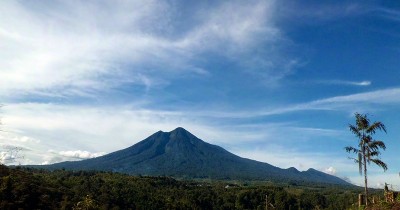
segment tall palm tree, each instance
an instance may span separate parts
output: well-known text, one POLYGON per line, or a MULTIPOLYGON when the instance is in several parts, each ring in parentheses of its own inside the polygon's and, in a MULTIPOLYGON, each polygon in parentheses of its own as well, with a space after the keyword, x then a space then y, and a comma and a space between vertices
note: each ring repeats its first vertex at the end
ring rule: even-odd
POLYGON ((387 164, 379 159, 380 151, 378 150, 383 149, 385 151, 386 147, 383 141, 373 139, 372 135, 374 135, 378 130, 386 133, 386 129, 385 125, 381 122, 373 122, 372 124, 365 114, 355 113, 356 123, 355 125, 349 124, 350 131, 359 139, 358 148, 353 147, 349 146, 344 149, 349 153, 356 153, 358 158, 349 158, 358 163, 360 175, 364 174, 365 188, 365 205, 368 206, 368 198, 367 175, 367 164, 373 163, 380 167, 385 171, 388 169, 387 164))

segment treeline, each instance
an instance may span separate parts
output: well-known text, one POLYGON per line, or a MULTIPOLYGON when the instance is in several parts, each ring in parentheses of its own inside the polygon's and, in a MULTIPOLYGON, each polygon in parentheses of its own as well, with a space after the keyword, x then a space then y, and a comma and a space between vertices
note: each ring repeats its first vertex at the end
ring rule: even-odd
POLYGON ((11 168, 0 165, 0 209, 128 209, 265 209, 265 199, 267 194, 270 206, 279 209, 345 209, 357 202, 357 195, 360 189, 329 186, 295 186, 291 185, 273 186, 263 184, 236 185, 220 182, 208 182, 180 181, 166 177, 138 177, 115 173, 105 172, 83 171, 76 172, 61 170, 51 172, 37 169, 11 168))

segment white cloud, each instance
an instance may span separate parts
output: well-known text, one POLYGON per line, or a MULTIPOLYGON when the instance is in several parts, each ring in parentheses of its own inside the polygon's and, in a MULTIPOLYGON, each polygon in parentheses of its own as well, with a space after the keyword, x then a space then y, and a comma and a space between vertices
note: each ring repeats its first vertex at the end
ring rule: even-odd
POLYGON ((353 111, 354 107, 356 107, 359 109, 363 109, 370 108, 377 105, 383 105, 400 104, 400 88, 395 88, 391 88, 373 91, 342 96, 338 96, 334 97, 317 100, 280 109, 273 110, 269 112, 265 112, 265 114, 280 114, 288 112, 307 110, 330 110, 353 111))
POLYGON ((42 151, 40 156, 37 159, 35 164, 47 165, 50 164, 66 161, 76 161, 77 159, 75 158, 67 157, 60 155, 60 153, 59 152, 52 149, 47 149, 47 151, 42 151))
MULTIPOLYGON (((40 145, 59 151, 77 150, 98 151, 111 151, 129 146, 157 131, 153 128, 171 130, 179 125, 180 114, 171 112, 156 112, 128 106, 93 107, 87 106, 69 106, 48 104, 25 103, 27 104, 10 104, 3 109, 4 113, 4 122, 7 126, 3 127, 10 132, 20 135, 28 132, 31 138, 40 140, 40 145), (109 139, 117 139, 113 144, 109 144, 109 139), (65 142, 68 142, 69 147, 65 147, 65 142), (85 142, 81 141, 85 138, 85 142)), ((8 138, 4 137, 1 141, 6 142, 8 138)))
POLYGON ((274 25, 273 14, 274 5, 272 0, 270 3, 263 1, 244 2, 238 1, 223 2, 220 6, 213 8, 205 8, 198 13, 202 23, 198 27, 194 27, 194 30, 190 31, 186 37, 179 42, 177 42, 179 47, 188 48, 197 48, 202 49, 209 48, 226 53, 227 51, 231 53, 236 52, 240 52, 257 43, 262 36, 267 41, 275 41, 281 38, 280 32, 274 25), (220 46, 224 46, 223 50, 220 46))
POLYGON ((75 151, 60 151, 59 154, 66 157, 82 159, 86 159, 93 158, 101 156, 105 154, 104 152, 93 153, 86 151, 77 150, 75 151))
POLYGON ((44 92, 44 94, 56 94, 60 91, 64 94, 76 94, 77 90, 85 93, 112 85, 113 81, 106 78, 117 78, 124 74, 119 68, 120 59, 125 59, 134 62, 142 55, 137 55, 137 50, 149 48, 150 51, 159 44, 160 40, 155 40, 150 37, 136 37, 140 34, 129 35, 124 33, 122 24, 129 24, 138 29, 142 28, 140 18, 157 17, 160 9, 156 4, 149 2, 144 3, 134 2, 134 5, 108 5, 112 8, 102 8, 89 2, 83 3, 76 2, 72 3, 52 2, 51 6, 45 5, 40 12, 25 4, 13 1, 2 1, 1 19, 10 21, 2 21, 0 25, 1 31, 0 36, 7 40, 3 45, 1 72, 1 80, 2 90, 8 93, 13 90, 31 93, 44 92), (131 14, 126 21, 124 17, 132 7, 140 7, 141 10, 131 14), (91 11, 101 9, 105 13, 91 11), (108 14, 111 19, 107 21, 108 14), (63 7, 62 11, 58 6, 63 7))
POLYGON ((343 85, 360 86, 369 86, 373 83, 372 82, 367 80, 363 81, 353 81, 337 80, 329 80, 325 81, 319 81, 317 82, 322 84, 337 85, 343 85))
POLYGON ((322 172, 324 172, 331 175, 336 175, 336 169, 333 167, 331 166, 327 168, 322 172))
MULTIPOLYGON (((69 2, 57 1, 33 4, 14 1, 0 1, 0 19, 5 20, 0 22, 0 37, 3 41, 0 46, 0 94, 9 97, 16 97, 33 94, 42 96, 55 97, 79 96, 86 97, 94 96, 99 91, 103 91, 126 83, 146 86, 147 88, 168 83, 162 80, 172 79, 171 73, 208 74, 200 65, 195 64, 204 51, 212 51, 225 56, 235 62, 239 62, 238 56, 245 56, 248 51, 252 51, 260 43, 270 42, 278 46, 282 35, 274 24, 274 2, 257 1, 251 2, 233 1, 208 5, 202 10, 191 12, 190 17, 183 17, 172 4, 161 1, 149 0, 151 1, 125 1, 107 2, 73 1, 69 2), (190 20, 191 27, 184 28, 176 24, 190 20)), ((286 62, 283 53, 275 50, 266 53, 277 57, 259 55, 267 63, 274 63, 278 57, 281 61, 273 65, 281 65, 286 62)), ((262 69, 268 69, 267 74, 274 74, 278 71, 264 65, 262 69)))
POLYGON ((33 164, 38 164, 45 165, 66 161, 74 161, 92 158, 98 157, 107 154, 103 152, 92 152, 79 150, 69 151, 57 151, 52 149, 48 149, 46 152, 42 152, 42 154, 37 158, 35 163, 33 164))
POLYGON ((376 188, 383 189, 384 189, 385 185, 385 183, 381 183, 380 182, 376 183, 376 188))
POLYGON ((370 81, 364 81, 360 82, 352 82, 351 84, 359 86, 368 86, 372 84, 372 82, 370 81))
POLYGON ((0 152, 0 163, 3 164, 7 164, 14 163, 14 159, 12 155, 7 152, 0 152))
POLYGON ((25 151, 26 150, 25 148, 12 145, 3 145, 3 147, 1 151, 0 152, 0 163, 5 164, 20 164, 24 157, 25 156, 21 155, 21 151, 25 151))
POLYGON ((399 97, 400 93, 400 88, 388 88, 390 89, 385 89, 368 92, 362 93, 354 94, 343 96, 339 96, 320 100, 312 102, 315 104, 334 103, 336 103, 365 102, 375 104, 376 104, 399 103, 400 101, 399 97))
POLYGON ((387 105, 400 104, 400 88, 394 87, 396 88, 391 88, 361 93, 325 98, 307 102, 289 105, 277 108, 275 106, 268 109, 260 109, 257 111, 243 111, 233 110, 228 112, 218 111, 206 111, 200 112, 199 116, 208 116, 210 117, 215 116, 229 118, 248 118, 264 116, 287 114, 288 113, 310 110, 340 111, 344 111, 353 113, 357 111, 364 111, 365 109, 369 110, 387 105))

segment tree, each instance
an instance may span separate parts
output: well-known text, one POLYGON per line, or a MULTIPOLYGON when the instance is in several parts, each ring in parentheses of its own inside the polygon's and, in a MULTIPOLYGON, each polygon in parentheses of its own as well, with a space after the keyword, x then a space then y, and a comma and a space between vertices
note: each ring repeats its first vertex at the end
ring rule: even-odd
POLYGON ((388 169, 387 164, 379 159, 380 151, 378 150, 383 149, 385 151, 386 147, 383 141, 373 139, 373 135, 378 131, 384 131, 386 134, 386 128, 383 123, 378 121, 371 123, 366 114, 355 113, 356 123, 355 125, 349 124, 349 128, 352 133, 356 136, 359 142, 357 148, 350 146, 345 147, 345 150, 349 153, 353 153, 357 154, 357 158, 349 158, 355 161, 359 166, 359 171, 360 175, 364 174, 365 188, 365 205, 368 206, 368 198, 367 175, 367 167, 371 162, 382 168, 385 172, 388 169))

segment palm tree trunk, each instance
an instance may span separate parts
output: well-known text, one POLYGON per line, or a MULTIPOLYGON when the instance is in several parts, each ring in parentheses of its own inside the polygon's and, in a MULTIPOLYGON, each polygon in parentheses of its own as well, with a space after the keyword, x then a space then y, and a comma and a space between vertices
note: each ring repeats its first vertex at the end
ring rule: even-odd
POLYGON ((368 204, 368 194, 367 179, 367 165, 366 161, 365 148, 363 151, 363 154, 364 152, 363 157, 364 170, 365 186, 365 205, 367 208, 368 204))

